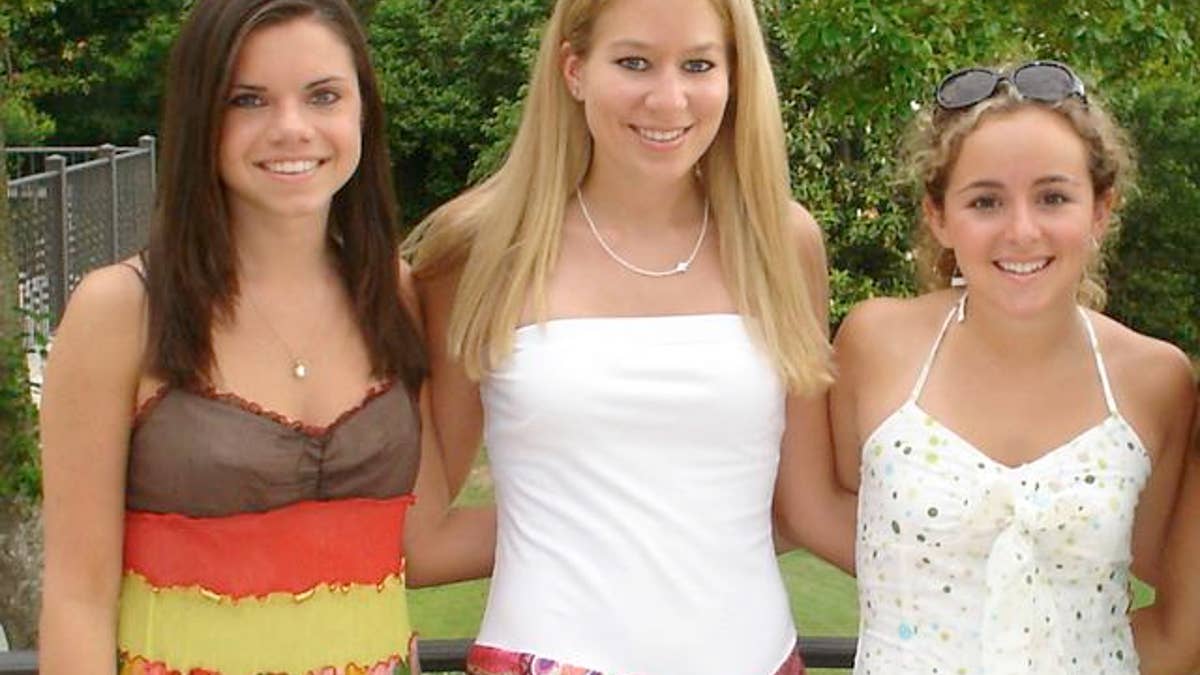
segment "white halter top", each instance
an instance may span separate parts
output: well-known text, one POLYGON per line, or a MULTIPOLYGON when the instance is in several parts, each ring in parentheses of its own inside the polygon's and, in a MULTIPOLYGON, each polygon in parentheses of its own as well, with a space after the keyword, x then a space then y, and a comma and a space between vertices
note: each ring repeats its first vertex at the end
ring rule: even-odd
POLYGON ((496 566, 478 643, 570 663, 612 675, 767 675, 775 671, 791 652, 796 636, 772 543, 771 506, 784 422, 785 389, 770 359, 754 344, 738 314, 562 319, 518 329, 512 356, 485 379, 481 391, 485 414, 485 435, 499 515, 496 566))
POLYGON ((955 313, 947 317, 908 400, 874 430, 862 448, 859 524, 856 553, 860 611, 860 635, 855 671, 856 675, 1032 675, 1136 675, 1139 669, 1128 619, 1131 528, 1139 494, 1150 473, 1151 461, 1135 431, 1119 414, 1090 319, 1081 310, 1109 414, 1102 421, 1031 462, 1013 468, 997 462, 922 410, 918 401, 938 349, 955 313))

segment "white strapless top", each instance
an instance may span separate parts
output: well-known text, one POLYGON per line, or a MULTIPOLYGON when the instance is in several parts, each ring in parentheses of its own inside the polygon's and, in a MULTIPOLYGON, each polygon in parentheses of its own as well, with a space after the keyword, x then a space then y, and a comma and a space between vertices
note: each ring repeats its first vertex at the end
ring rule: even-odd
POLYGON ((562 319, 518 329, 512 356, 486 378, 481 389, 487 445, 499 514, 496 566, 478 643, 595 669, 609 675, 770 675, 786 659, 795 642, 795 631, 772 543, 771 506, 785 416, 785 388, 770 360, 751 339, 741 317, 732 313, 670 316, 562 319))

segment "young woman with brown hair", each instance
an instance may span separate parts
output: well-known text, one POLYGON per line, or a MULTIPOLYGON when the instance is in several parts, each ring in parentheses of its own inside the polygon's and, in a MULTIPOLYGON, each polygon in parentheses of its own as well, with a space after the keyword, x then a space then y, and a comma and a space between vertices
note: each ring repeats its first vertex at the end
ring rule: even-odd
POLYGON ((56 334, 42 405, 45 485, 45 573, 40 655, 43 674, 142 672, 216 673, 407 672, 414 667, 404 587, 483 575, 490 566, 494 521, 490 512, 451 512, 433 432, 424 422, 426 362, 411 285, 399 263, 382 107, 360 26, 344 0, 202 0, 193 6, 173 51, 164 119, 158 202, 147 255, 93 272, 79 284, 56 334))

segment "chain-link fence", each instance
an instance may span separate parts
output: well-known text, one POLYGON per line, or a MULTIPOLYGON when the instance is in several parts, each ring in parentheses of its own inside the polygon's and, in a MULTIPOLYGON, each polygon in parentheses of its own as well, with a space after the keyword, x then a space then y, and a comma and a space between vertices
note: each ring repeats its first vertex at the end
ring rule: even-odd
POLYGON ((143 136, 138 147, 117 147, 109 144, 91 147, 7 148, 4 164, 7 172, 16 172, 17 177, 7 180, 7 194, 17 278, 18 302, 31 323, 28 335, 48 335, 61 316, 70 291, 88 270, 126 258, 146 245, 155 191, 155 137, 143 136))

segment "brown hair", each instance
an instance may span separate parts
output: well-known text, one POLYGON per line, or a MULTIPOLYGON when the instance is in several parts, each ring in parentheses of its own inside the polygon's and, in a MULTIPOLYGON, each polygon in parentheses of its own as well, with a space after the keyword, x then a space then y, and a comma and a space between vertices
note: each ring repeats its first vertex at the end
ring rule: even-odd
MULTIPOLYGON (((1004 81, 993 96, 963 111, 945 111, 933 104, 917 116, 906 135, 901 172, 915 188, 918 203, 927 196, 939 209, 943 206, 947 183, 964 141, 987 117, 1010 113, 1023 108, 1035 106, 1055 112, 1068 122, 1084 143, 1088 157, 1089 173, 1096 199, 1111 192, 1114 215, 1131 184, 1134 166, 1130 143, 1127 135, 1089 90, 1087 103, 1072 96, 1053 104, 1026 99, 1004 81)), ((923 291, 947 287, 957 265, 953 250, 942 248, 922 216, 914 245, 918 275, 923 291)), ((1103 254, 1098 252, 1090 261, 1078 293, 1080 303, 1096 309, 1102 308, 1106 300, 1103 276, 1103 254)), ((1115 214, 1109 230, 1116 230, 1115 214)))
POLYGON ((172 50, 162 126, 163 134, 158 191, 148 254, 150 368, 173 386, 195 386, 206 380, 214 363, 211 330, 215 320, 230 316, 238 291, 234 243, 218 168, 220 126, 235 59, 248 34, 259 28, 302 18, 318 19, 344 41, 353 55, 362 103, 362 156, 356 171, 332 199, 328 227, 329 243, 353 303, 357 322, 368 348, 373 373, 378 376, 398 376, 414 391, 427 372, 427 358, 413 318, 403 311, 399 295, 396 211, 379 88, 369 60, 364 33, 352 9, 342 0, 200 0, 193 7, 172 50))

